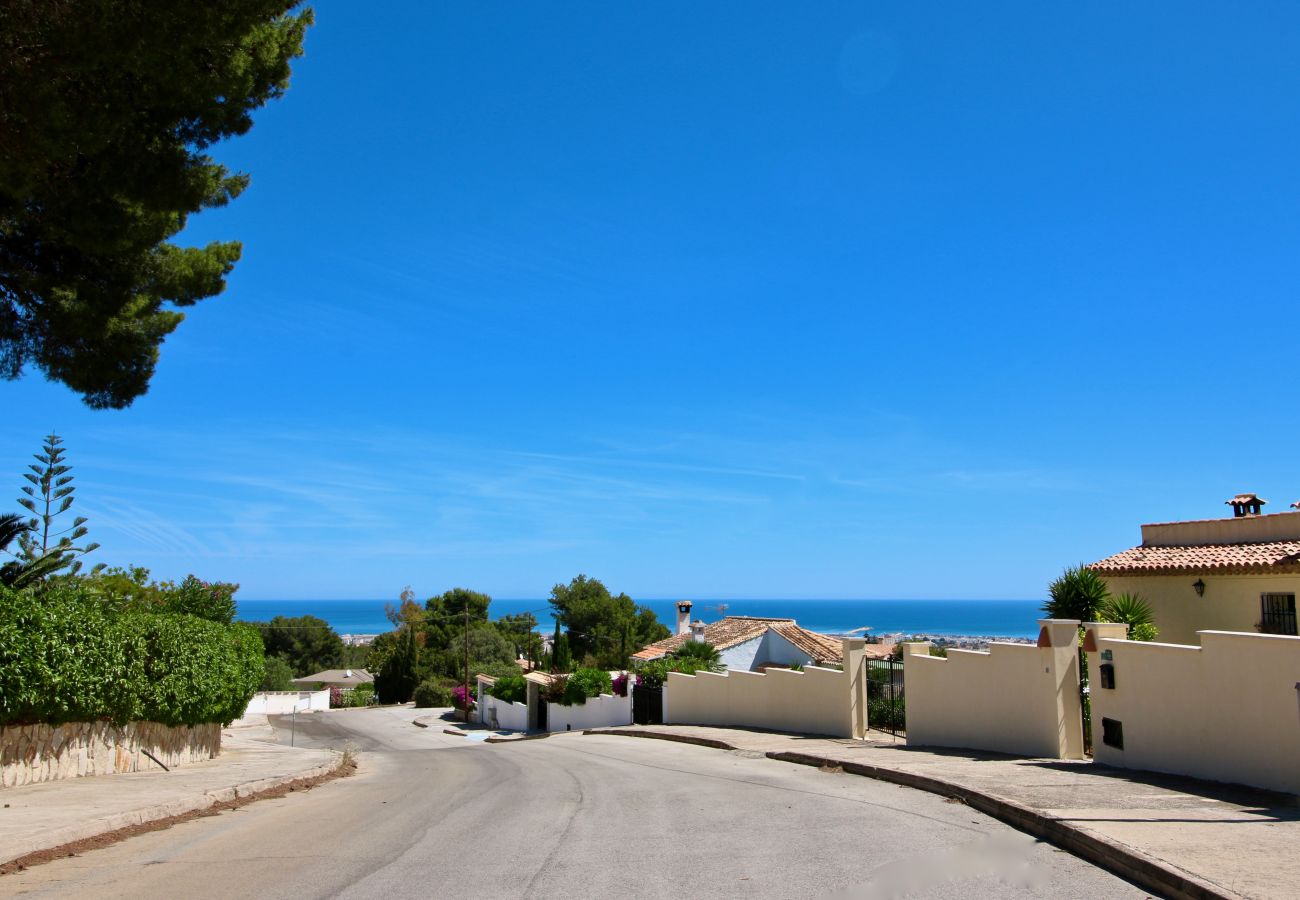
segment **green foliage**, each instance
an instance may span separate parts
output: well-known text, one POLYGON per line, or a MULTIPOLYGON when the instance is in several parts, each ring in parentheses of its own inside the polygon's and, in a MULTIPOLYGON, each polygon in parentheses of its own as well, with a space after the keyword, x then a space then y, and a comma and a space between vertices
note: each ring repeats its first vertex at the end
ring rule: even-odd
POLYGON ((299 617, 276 616, 268 622, 250 623, 260 631, 268 656, 278 656, 290 665, 296 676, 300 677, 340 666, 343 654, 343 646, 341 638, 327 622, 315 616, 306 615, 299 617))
POLYGON ((412 699, 412 695, 418 683, 416 673, 420 649, 418 643, 416 630, 412 627, 405 627, 399 630, 393 652, 388 655, 379 671, 375 673, 375 690, 380 703, 404 703, 412 699))
POLYGON ((551 667, 554 672, 561 673, 567 672, 573 667, 573 662, 569 639, 567 634, 559 634, 553 641, 552 663, 551 667))
POLYGON ((439 679, 427 679, 419 684, 413 692, 414 706, 420 708, 434 708, 451 707, 453 703, 451 687, 439 679))
POLYGON ((70 509, 75 499, 74 476, 70 475, 71 467, 65 464, 61 438, 53 433, 46 437, 41 453, 34 455, 40 465, 29 465, 29 472, 22 474, 28 484, 21 486, 22 496, 17 501, 30 515, 26 522, 27 527, 12 535, 18 540, 19 550, 14 561, 0 568, 0 582, 13 587, 22 587, 39 583, 55 573, 77 574, 82 564, 78 557, 89 553, 98 548, 96 543, 77 544, 88 534, 85 517, 75 516, 67 528, 55 520, 70 509))
POLYGON ((566 692, 569 675, 554 675, 550 683, 540 687, 539 692, 540 701, 552 703, 563 703, 566 692))
POLYGON ((0 587, 0 723, 87 721, 106 718, 118 723, 142 719, 172 725, 228 722, 241 715, 264 676, 262 644, 256 630, 243 625, 224 625, 188 615, 157 613, 114 613, 75 582, 56 583, 39 595, 0 587))
POLYGON ((234 596, 240 585, 220 582, 209 583, 202 581, 191 573, 178 586, 167 582, 160 586, 161 602, 164 611, 187 614, 223 624, 230 624, 234 619, 236 608, 234 596))
POLYGON ((295 675, 289 664, 279 657, 270 656, 265 658, 265 673, 259 691, 288 691, 293 689, 292 681, 295 675))
POLYGON ((505 702, 518 703, 525 703, 527 692, 527 683, 522 674, 515 674, 496 679, 490 690, 491 695, 505 702))
POLYGON ((1092 570, 1081 564, 1067 569, 1049 585, 1049 599, 1042 608, 1043 612, 1054 619, 1075 619, 1084 622, 1098 621, 1102 609, 1109 598, 1109 592, 1104 582, 1092 570))
POLYGON ((720 655, 715 647, 707 642, 688 640, 672 653, 671 657, 691 667, 678 669, 678 671, 721 671, 723 667, 720 660, 720 655))
POLYGON ((1099 611, 1102 621, 1124 624, 1128 626, 1128 636, 1131 641, 1154 641, 1158 634, 1150 605, 1138 595, 1125 593, 1107 599, 1099 611))
POLYGON ((184 318, 177 310, 219 293, 242 250, 237 242, 213 242, 202 248, 169 244, 196 211, 225 205, 243 191, 250 179, 213 161, 207 150, 252 128, 251 112, 286 92, 292 60, 299 55, 312 12, 291 13, 298 0, 244 0, 216 3, 139 3, 132 0, 84 0, 80 2, 13 2, 0 4, 0 377, 15 379, 28 364, 75 391, 93 408, 123 408, 147 390, 162 342, 184 318))
POLYGON ((458 587, 428 599, 425 604, 424 628, 426 636, 425 646, 433 650, 447 648, 456 636, 463 637, 467 619, 470 626, 488 623, 488 611, 491 600, 489 595, 458 587))
POLYGON ((590 668, 580 668, 566 679, 564 691, 560 702, 565 706, 584 705, 587 699, 612 693, 612 678, 606 670, 590 668))
POLYGON ((906 727, 905 696, 899 695, 891 698, 887 691, 876 695, 868 695, 868 727, 875 729, 905 731, 906 727))
POLYGON ((660 623, 649 607, 636 605, 626 594, 612 595, 600 581, 579 575, 567 585, 554 585, 550 602, 558 622, 567 629, 570 653, 576 658, 583 659, 590 656, 602 667, 625 668, 631 654, 645 645, 669 636, 669 630, 660 623))
POLYGON ((344 695, 345 706, 351 708, 368 706, 377 700, 375 686, 371 683, 362 683, 353 688, 344 695))

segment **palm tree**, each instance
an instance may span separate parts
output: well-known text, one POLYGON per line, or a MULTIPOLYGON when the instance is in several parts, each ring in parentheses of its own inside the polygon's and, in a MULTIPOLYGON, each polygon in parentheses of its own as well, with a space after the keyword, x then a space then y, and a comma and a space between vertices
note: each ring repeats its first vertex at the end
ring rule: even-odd
POLYGON ((1100 613, 1104 621, 1128 625, 1128 636, 1130 640, 1141 641, 1153 641, 1158 635, 1150 605, 1138 595, 1126 593, 1108 599, 1102 606, 1100 613))
POLYGON ((1042 612, 1055 619, 1074 619, 1084 622, 1097 621, 1102 609, 1111 596, 1103 580, 1083 564, 1067 569, 1049 585, 1049 599, 1042 607, 1042 612))
POLYGON ((695 670, 718 671, 722 668, 719 651, 711 644, 702 641, 688 640, 672 654, 673 658, 681 661, 686 664, 695 666, 695 670))

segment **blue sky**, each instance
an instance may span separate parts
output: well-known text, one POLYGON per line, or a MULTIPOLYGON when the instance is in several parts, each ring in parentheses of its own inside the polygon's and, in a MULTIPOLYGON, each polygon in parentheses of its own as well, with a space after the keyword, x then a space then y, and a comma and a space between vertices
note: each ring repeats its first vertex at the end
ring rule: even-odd
POLYGON ((358 3, 324 0, 288 94, 216 156, 254 179, 237 203, 192 219, 186 241, 240 238, 246 250, 225 294, 199 305, 167 343, 150 393, 125 412, 93 412, 37 374, 2 386, 9 425, 0 436, 0 465, 17 497, 20 469, 51 427, 65 437, 100 560, 241 582, 248 599, 389 597, 409 583, 423 596, 460 584, 508 597, 537 596, 582 571, 636 597, 1036 597, 1060 567, 1132 546, 1140 522, 1218 516, 1231 493, 1256 489, 1279 510, 1300 496, 1296 422, 1287 405, 1300 253, 1300 7, 1287 3, 1085 4, 540 4, 358 3))

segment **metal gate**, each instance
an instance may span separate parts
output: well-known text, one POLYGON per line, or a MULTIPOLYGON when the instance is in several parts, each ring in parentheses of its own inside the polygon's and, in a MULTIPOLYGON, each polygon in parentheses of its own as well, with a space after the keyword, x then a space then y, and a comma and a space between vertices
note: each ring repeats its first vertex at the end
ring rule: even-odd
POLYGON ((868 702, 868 727, 897 735, 906 731, 905 714, 904 668, 902 660, 891 658, 866 660, 866 670, 868 702))
POLYGON ((641 685, 632 685, 632 695, 633 719, 635 724, 644 725, 663 724, 663 686, 652 687, 641 685))

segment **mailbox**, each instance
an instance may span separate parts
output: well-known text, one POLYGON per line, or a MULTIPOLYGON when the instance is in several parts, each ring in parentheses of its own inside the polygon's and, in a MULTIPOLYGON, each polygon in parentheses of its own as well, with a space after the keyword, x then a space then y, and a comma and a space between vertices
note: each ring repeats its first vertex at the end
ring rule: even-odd
POLYGON ((1115 689, 1115 680, 1114 665, 1110 663, 1104 663, 1099 668, 1099 674, 1100 686, 1104 689, 1115 689))

